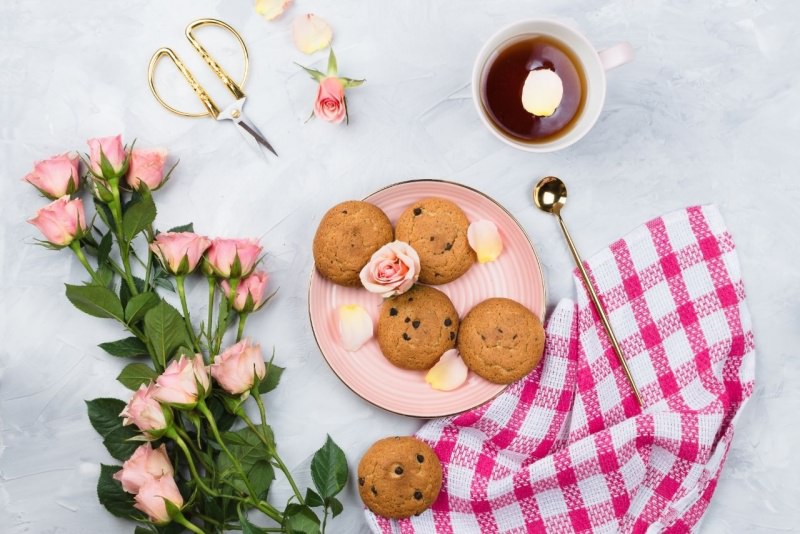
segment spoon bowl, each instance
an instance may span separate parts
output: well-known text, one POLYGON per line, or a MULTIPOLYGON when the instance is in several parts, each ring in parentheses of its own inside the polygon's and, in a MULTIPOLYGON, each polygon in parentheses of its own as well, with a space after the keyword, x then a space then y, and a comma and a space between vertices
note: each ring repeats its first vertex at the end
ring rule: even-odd
POLYGON ((565 183, 560 179, 554 176, 548 176, 541 179, 535 186, 533 190, 533 199, 536 206, 542 211, 558 215, 566 202, 567 196, 567 189, 565 183))

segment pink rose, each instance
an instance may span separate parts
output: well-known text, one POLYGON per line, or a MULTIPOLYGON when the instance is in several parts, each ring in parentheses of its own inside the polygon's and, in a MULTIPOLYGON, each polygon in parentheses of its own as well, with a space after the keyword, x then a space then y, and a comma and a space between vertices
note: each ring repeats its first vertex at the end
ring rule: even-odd
POLYGON ((78 154, 74 152, 70 152, 43 160, 35 163, 33 171, 23 178, 50 199, 56 199, 66 195, 70 195, 78 189, 80 184, 80 160, 78 154))
POLYGON ((245 339, 225 350, 222 354, 215 356, 214 362, 211 366, 211 375, 225 391, 233 395, 238 395, 249 391, 254 385, 256 375, 260 381, 266 375, 266 368, 259 345, 251 345, 250 339, 245 339))
POLYGON ((385 298, 404 293, 412 287, 419 277, 420 261, 417 252, 407 243, 400 241, 395 241, 385 245, 373 254, 369 262, 360 272, 360 279, 364 287, 370 292, 379 294, 385 298))
POLYGON ((158 234, 154 241, 150 244, 150 248, 160 261, 166 271, 176 275, 185 275, 193 272, 205 252, 212 243, 208 238, 189 232, 167 232, 158 234))
POLYGON ((206 255, 206 261, 213 273, 222 278, 244 278, 253 271, 261 253, 262 248, 256 240, 248 239, 230 239, 218 238, 213 240, 211 246, 206 255))
POLYGON ((202 355, 197 354, 191 360, 182 355, 178 360, 173 360, 165 370, 156 380, 153 396, 157 401, 174 405, 181 408, 193 408, 197 403, 200 396, 204 396, 209 389, 210 383, 209 372, 204 364, 202 355))
MULTIPOLYGON (((258 310, 264 303, 267 295, 265 294, 269 276, 266 272, 260 271, 255 271, 249 276, 241 280, 236 288, 236 292, 233 303, 234 310, 247 313, 258 310)), ((227 280, 223 280, 221 285, 225 295, 230 297, 230 286, 227 280)))
POLYGON ((345 119, 346 115, 345 89, 342 81, 335 77, 325 77, 320 81, 317 95, 314 107, 314 114, 318 117, 326 121, 339 124, 345 119))
POLYGON ((169 501, 180 509, 184 503, 183 498, 172 476, 164 476, 160 478, 152 478, 141 486, 138 493, 134 498, 134 507, 147 515, 153 523, 162 525, 168 523, 171 519, 166 508, 165 500, 169 501))
POLYGON ((101 165, 101 152, 105 156, 115 173, 119 174, 123 167, 127 156, 122 144, 121 135, 108 137, 91 139, 87 141, 90 151, 90 168, 93 173, 98 176, 102 176, 101 165))
POLYGON ((55 246, 61 247, 66 246, 82 236, 87 228, 83 204, 81 199, 70 200, 68 196, 63 196, 37 211, 37 215, 27 221, 38 228, 48 242, 55 246))
POLYGON ((145 443, 137 448, 129 459, 123 463, 123 468, 112 476, 115 480, 120 481, 124 490, 129 493, 135 494, 139 492, 141 486, 153 478, 158 479, 165 476, 172 477, 175 473, 166 451, 166 447, 163 443, 159 448, 153 449, 150 443, 145 443))
POLYGON ((155 149, 132 149, 130 157, 128 171, 126 177, 127 184, 133 189, 139 189, 140 183, 144 182, 150 190, 156 190, 163 184, 165 176, 164 172, 167 155, 167 150, 160 148, 155 149))
POLYGON ((158 438, 169 425, 167 418, 167 414, 154 396, 155 390, 155 385, 146 386, 143 383, 133 395, 125 408, 120 414, 123 418, 123 425, 127 425, 134 424, 149 437, 154 438, 158 438))

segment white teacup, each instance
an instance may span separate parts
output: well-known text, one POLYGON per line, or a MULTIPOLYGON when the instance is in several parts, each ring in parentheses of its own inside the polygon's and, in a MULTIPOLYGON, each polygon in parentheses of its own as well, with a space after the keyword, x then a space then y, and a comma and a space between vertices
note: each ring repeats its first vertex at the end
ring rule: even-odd
POLYGON ((484 44, 475 61, 472 77, 472 88, 473 100, 480 118, 490 131, 499 139, 509 145, 530 152, 550 152, 566 148, 581 139, 592 127, 598 119, 603 107, 606 93, 606 71, 631 61, 634 57, 633 47, 625 41, 603 50, 597 51, 583 35, 572 28, 556 21, 545 19, 532 19, 514 23, 498 31, 484 44), (586 87, 586 100, 577 118, 562 135, 549 140, 525 142, 514 138, 499 129, 488 115, 483 99, 484 70, 488 67, 488 63, 495 53, 523 37, 538 35, 546 36, 561 43, 571 51, 581 64, 575 67, 582 68, 585 75, 586 87))

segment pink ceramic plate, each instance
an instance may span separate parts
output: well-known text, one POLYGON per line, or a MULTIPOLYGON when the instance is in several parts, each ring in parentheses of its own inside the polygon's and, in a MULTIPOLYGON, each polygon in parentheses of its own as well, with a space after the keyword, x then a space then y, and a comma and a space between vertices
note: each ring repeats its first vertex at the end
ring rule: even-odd
MULTIPOLYGON (((425 372, 403 370, 393 366, 383 357, 376 339, 372 339, 357 352, 349 353, 339 343, 337 308, 346 304, 359 304, 370 313, 376 326, 382 298, 363 289, 342 287, 325 280, 314 271, 311 277, 309 293, 309 312, 313 332, 322 353, 337 376, 353 391, 366 400, 386 410, 405 415, 428 418, 451 415, 479 406, 502 392, 506 386, 493 384, 471 373, 465 383, 454 391, 444 392, 432 389, 424 380, 425 372)), ((418 180, 396 184, 376 192, 365 199, 382 209, 394 224, 404 209, 416 200, 429 197, 441 197, 451 200, 461 207, 471 222, 481 219, 491 220, 498 226, 505 247, 499 259, 491 263, 474 265, 465 275, 450 283, 436 287, 448 295, 462 319, 473 306, 490 297, 508 297, 520 302, 543 319, 545 308, 545 288, 541 268, 532 244, 516 220, 501 206, 480 192, 455 183, 429 180, 418 180)))

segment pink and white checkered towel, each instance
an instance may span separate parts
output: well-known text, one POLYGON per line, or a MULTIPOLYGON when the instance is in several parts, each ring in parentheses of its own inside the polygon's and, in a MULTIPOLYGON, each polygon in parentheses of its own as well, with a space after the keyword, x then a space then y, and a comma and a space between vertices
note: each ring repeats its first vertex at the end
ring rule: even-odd
POLYGON ((711 205, 678 211, 648 222, 586 262, 644 399, 645 408, 641 411, 576 271, 577 303, 561 300, 548 321, 545 357, 535 371, 489 403, 461 415, 429 421, 416 435, 434 447, 444 467, 443 490, 431 509, 419 516, 395 522, 366 512, 369 523, 375 532, 393 533, 654 532, 686 532, 696 529, 709 503, 729 447, 738 413, 752 392, 754 376, 754 343, 735 246, 718 210, 711 205))

